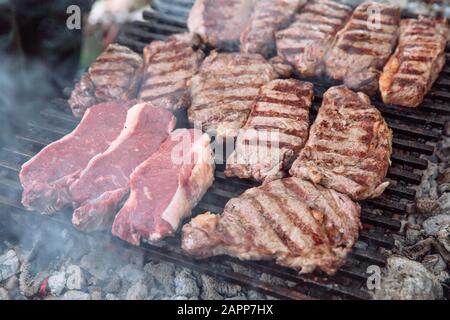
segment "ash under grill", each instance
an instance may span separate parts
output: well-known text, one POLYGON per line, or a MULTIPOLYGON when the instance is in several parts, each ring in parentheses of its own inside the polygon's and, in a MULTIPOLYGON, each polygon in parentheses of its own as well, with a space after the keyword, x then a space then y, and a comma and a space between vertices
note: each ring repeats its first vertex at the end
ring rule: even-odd
MULTIPOLYGON (((445 121, 450 117, 450 48, 447 52, 447 63, 431 91, 420 108, 410 109, 382 104, 379 98, 372 98, 373 104, 377 106, 394 132, 392 162, 388 177, 393 183, 380 198, 361 202, 363 228, 358 242, 348 258, 345 266, 333 277, 316 272, 311 275, 300 275, 292 270, 265 262, 245 262, 229 257, 216 257, 205 260, 196 261, 181 252, 179 235, 155 245, 145 244, 135 250, 143 250, 153 257, 202 272, 214 277, 250 288, 280 298, 304 299, 311 298, 338 298, 367 299, 371 296, 366 290, 367 269, 369 265, 385 265, 385 258, 381 251, 393 248, 393 239, 391 235, 400 229, 400 223, 396 216, 405 214, 414 208, 415 187, 419 185, 422 177, 422 171, 427 168, 427 162, 424 157, 432 154, 436 143, 440 137, 445 121), (277 286, 252 277, 242 270, 246 268, 262 272, 286 280, 287 286, 277 286)), ((70 113, 65 101, 62 99, 41 110, 38 117, 29 120, 27 131, 17 136, 14 143, 0 151, 0 210, 13 214, 27 214, 20 203, 21 191, 18 175, 21 165, 48 144, 70 132, 79 123, 70 113)), ((155 39, 163 39, 171 34, 186 31, 186 21, 192 2, 191 0, 154 0, 152 5, 155 11, 144 13, 144 21, 129 23, 123 30, 119 38, 120 43, 140 53, 146 44, 155 39)), ((224 178, 224 165, 217 165, 214 184, 194 211, 194 215, 206 211, 220 213, 229 199, 256 185, 252 182, 231 178, 224 178)), ((306 79, 314 83, 315 95, 312 115, 314 118, 321 103, 323 92, 334 83, 325 79, 306 79)), ((36 214, 39 218, 52 220, 64 224, 70 224, 71 211, 51 217, 46 217, 36 214)), ((116 244, 123 246, 130 246, 117 239, 116 244)))

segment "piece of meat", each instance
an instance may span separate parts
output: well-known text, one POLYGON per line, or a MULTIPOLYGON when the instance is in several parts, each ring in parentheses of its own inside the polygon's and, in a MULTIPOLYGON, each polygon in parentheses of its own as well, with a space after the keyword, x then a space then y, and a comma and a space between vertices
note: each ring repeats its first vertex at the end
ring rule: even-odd
POLYGON ((81 121, 73 131, 59 140, 48 145, 23 165, 19 176, 23 188, 22 203, 27 209, 36 210, 50 214, 60 209, 70 202, 67 189, 70 184, 86 166, 91 158, 107 149, 110 145, 119 135, 125 122, 127 111, 136 101, 122 102, 114 101, 93 106, 85 113, 81 121))
POLYGON ((128 48, 117 44, 110 44, 105 50, 92 64, 88 70, 81 78, 74 88, 68 101, 73 113, 77 117, 81 117, 88 108, 98 103, 116 100, 122 100, 126 101, 135 98, 137 94, 137 90, 141 80, 143 61, 140 55, 136 54, 128 48))
POLYGON ((258 94, 260 87, 279 76, 273 65, 267 61, 259 54, 227 53, 219 53, 214 51, 205 59, 198 72, 192 79, 191 91, 192 103, 188 111, 188 116, 190 123, 206 132, 216 135, 219 139, 234 138, 241 127, 245 124, 253 102, 258 94))
POLYGON ((217 255, 229 255, 244 260, 275 260, 277 264, 298 270, 303 273, 312 272, 316 267, 332 275, 345 263, 345 259, 357 239, 360 226, 360 207, 345 195, 298 178, 292 177, 273 181, 262 186, 250 189, 237 198, 230 199, 225 207, 222 215, 214 215, 209 213, 198 215, 182 228, 182 250, 199 259, 217 255))
POLYGON ((240 37, 250 18, 256 0, 196 0, 191 10, 187 23, 189 31, 199 35, 204 42, 215 48, 230 51, 237 51, 239 48, 240 37))
POLYGON ((116 216, 112 230, 113 234, 135 245, 139 245, 141 241, 154 242, 172 234, 177 230, 181 220, 191 214, 191 210, 195 207, 214 180, 214 159, 209 136, 196 129, 178 129, 172 133, 168 139, 161 145, 160 149, 138 167, 132 174, 130 179, 131 193, 126 203, 116 216))
POLYGON ((406 19, 401 21, 399 43, 395 52, 391 57, 385 67, 379 81, 379 86, 384 103, 395 104, 401 105, 407 107, 415 107, 419 106, 434 82, 437 78, 445 63, 446 36, 450 31, 445 22, 438 20, 422 17, 418 19, 406 19))
POLYGON ((333 79, 342 80, 348 88, 358 91, 362 91, 368 94, 372 94, 376 92, 378 88, 378 80, 382 69, 393 51, 397 41, 400 18, 400 10, 398 6, 386 3, 365 2, 357 7, 349 20, 343 29, 339 31, 332 47, 325 55, 325 62, 327 74, 333 79))
POLYGON ((392 132, 388 127, 380 112, 371 104, 368 96, 360 92, 356 93, 343 86, 328 88, 323 97, 323 101, 317 117, 311 128, 308 141, 290 170, 292 175, 309 180, 348 195, 356 201, 379 196, 389 184, 385 179, 390 162, 390 156, 392 152, 392 132))
POLYGON ((72 222, 79 229, 86 231, 100 230, 110 227, 115 215, 117 207, 120 201, 129 191, 129 179, 133 170, 157 150, 173 129, 176 121, 173 115, 167 110, 155 107, 149 103, 142 103, 135 106, 128 111, 126 121, 122 132, 106 151, 92 158, 77 180, 70 187, 70 194, 76 208, 73 214, 72 222))
POLYGON ((197 71, 204 57, 203 51, 199 49, 200 41, 197 35, 187 34, 178 34, 170 37, 165 41, 153 41, 144 48, 144 55, 145 67, 143 84, 140 90, 139 99, 144 102, 151 102, 154 106, 165 108, 174 111, 187 108, 190 104, 190 82, 191 78, 197 71))
POLYGON ((300 13, 295 16, 294 21, 289 27, 276 33, 276 43, 278 54, 284 58, 295 67, 299 74, 306 77, 320 76, 325 72, 324 58, 325 54, 332 45, 335 35, 344 25, 350 16, 352 11, 349 6, 341 4, 328 0, 315 0, 309 2, 302 8, 300 13))
POLYGON ((255 8, 249 21, 240 38, 240 51, 246 53, 258 53, 267 58, 276 54, 275 37, 275 32, 289 25, 293 16, 298 9, 307 2, 304 0, 260 0, 255 4, 255 8))
POLYGON ((225 176, 237 176, 241 178, 251 178, 258 181, 269 181, 285 176, 292 163, 307 140, 309 124, 309 112, 313 97, 313 84, 292 79, 285 80, 274 80, 262 87, 253 107, 246 125, 239 133, 236 143, 236 148, 227 159, 225 176))

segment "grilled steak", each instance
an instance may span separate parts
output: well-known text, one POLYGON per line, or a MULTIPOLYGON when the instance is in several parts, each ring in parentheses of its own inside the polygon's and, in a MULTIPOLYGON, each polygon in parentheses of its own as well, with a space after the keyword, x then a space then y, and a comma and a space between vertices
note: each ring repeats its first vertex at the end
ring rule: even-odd
POLYGON ((192 76, 198 69, 204 57, 203 51, 197 50, 201 40, 197 36, 190 34, 178 34, 168 38, 166 41, 154 41, 144 48, 144 57, 145 65, 144 78, 139 97, 140 101, 149 102, 158 107, 167 108, 172 111, 187 108, 190 103, 190 98, 189 83, 192 76))
POLYGON ((75 87, 71 94, 69 101, 68 101, 73 113, 77 117, 81 117, 88 108, 97 103, 120 99, 126 101, 136 97, 138 86, 140 82, 143 62, 141 56, 135 53, 126 47, 116 44, 111 44, 106 49, 92 64, 87 73, 82 76, 80 81, 75 87))
POLYGON ((70 202, 67 190, 69 185, 86 166, 91 158, 107 149, 112 142, 120 133, 125 122, 127 110, 135 102, 109 102, 93 106, 85 113, 83 118, 76 128, 69 134, 45 147, 35 156, 23 165, 20 174, 20 180, 23 187, 22 203, 26 208, 38 210, 42 212, 51 213, 62 208, 66 204, 70 202))
POLYGON ((393 51, 398 35, 398 29, 400 18, 400 11, 398 6, 385 3, 365 2, 356 8, 350 19, 342 30, 338 32, 333 46, 328 52, 325 57, 326 70, 328 75, 334 79, 343 80, 345 85, 351 89, 371 94, 377 91, 379 76, 384 65, 393 51))
POLYGON ((129 198, 117 215, 112 228, 113 234, 135 245, 140 245, 141 238, 145 241, 156 241, 172 234, 177 230, 179 224, 183 218, 189 216, 193 207, 197 204, 214 180, 214 161, 209 136, 196 129, 178 129, 161 145, 160 149, 138 167, 132 174, 130 179, 131 191, 129 198))
POLYGON ((229 51, 235 51, 239 49, 239 42, 241 34, 246 26, 252 13, 256 0, 196 0, 188 18, 188 28, 191 33, 198 34, 206 44, 207 43, 213 47, 229 51))
POLYGON ((309 111, 313 96, 313 87, 312 83, 289 79, 287 80, 273 80, 261 88, 244 129, 240 131, 236 143, 236 150, 228 157, 225 175, 230 176, 237 176, 241 178, 252 178, 258 181, 266 181, 283 177, 305 143, 308 135, 309 119, 309 111))
POLYGON ((390 162, 392 133, 378 110, 370 104, 368 96, 360 92, 356 93, 343 86, 339 86, 328 89, 323 97, 323 102, 316 119, 311 128, 308 141, 290 170, 292 175, 309 180, 348 195, 356 201, 379 196, 390 183, 384 181, 390 162))
POLYGON ((418 19, 407 19, 401 21, 399 43, 395 52, 391 57, 384 69, 379 81, 380 89, 384 103, 397 104, 407 107, 416 107, 422 102, 424 97, 431 87, 433 83, 437 78, 445 63, 445 50, 447 41, 446 36, 450 32, 445 22, 422 17, 418 19))
POLYGON ((213 52, 204 61, 199 71, 192 79, 191 91, 192 103, 188 111, 189 121, 197 126, 201 126, 204 131, 214 131, 219 136, 223 138, 236 136, 237 132, 246 122, 252 104, 258 93, 261 86, 276 78, 278 74, 273 66, 258 54, 226 53, 213 52))
POLYGON ((157 150, 175 126, 175 119, 171 113, 163 109, 154 107, 151 103, 142 103, 135 106, 128 111, 126 120, 123 130, 106 151, 92 158, 77 180, 70 187, 70 193, 73 201, 78 208, 74 212, 72 222, 78 228, 85 231, 90 231, 104 229, 110 227, 115 214, 118 203, 129 192, 129 177, 133 170, 157 150))
POLYGON ((283 57, 294 66, 300 74, 307 77, 318 76, 322 75, 325 69, 323 60, 326 53, 331 46, 335 35, 339 29, 341 29, 351 14, 351 7, 328 0, 314 0, 306 4, 299 14, 295 16, 294 22, 286 29, 276 33, 276 43, 279 55, 283 57))
POLYGON ((244 260, 275 260, 277 264, 299 270, 303 273, 311 272, 317 267, 329 274, 333 274, 344 264, 346 256, 357 239, 360 225, 360 207, 346 196, 331 189, 327 189, 298 178, 286 178, 273 181, 260 187, 249 189, 237 198, 232 199, 226 204, 223 215, 202 214, 193 218, 191 222, 183 227, 182 247, 187 253, 199 258, 225 254, 244 260))
POLYGON ((275 40, 275 32, 289 25, 291 18, 299 8, 305 4, 306 0, 260 0, 255 4, 255 8, 248 24, 244 30, 240 38, 241 46, 240 45, 241 52, 248 53, 258 53, 266 57, 266 58, 275 55, 276 51, 275 40))

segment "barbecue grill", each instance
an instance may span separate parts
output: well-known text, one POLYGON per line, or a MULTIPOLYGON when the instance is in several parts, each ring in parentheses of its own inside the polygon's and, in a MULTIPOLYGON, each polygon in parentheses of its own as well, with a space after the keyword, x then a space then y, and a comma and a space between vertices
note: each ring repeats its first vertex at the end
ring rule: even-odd
MULTIPOLYGON (((420 108, 410 109, 383 104, 379 97, 372 97, 373 104, 379 108, 394 133, 392 163, 387 176, 392 182, 391 186, 378 198, 361 202, 363 230, 346 263, 335 276, 327 276, 320 272, 304 275, 268 262, 245 262, 229 257, 216 257, 205 260, 194 260, 181 252, 179 235, 156 244, 144 244, 134 250, 143 250, 152 257, 174 263, 220 279, 244 286, 278 298, 301 299, 321 298, 344 299, 370 299, 370 293, 366 287, 368 265, 384 266, 385 260, 382 249, 392 249, 394 242, 392 235, 400 230, 401 224, 397 218, 413 210, 415 203, 415 187, 419 185, 422 175, 428 164, 425 157, 432 154, 446 120, 450 118, 450 48, 446 49, 447 64, 420 108), (245 269, 256 270, 285 280, 287 286, 275 285, 249 276, 245 269)), ((0 151, 0 205, 2 212, 13 215, 28 214, 20 203, 21 186, 17 176, 22 164, 48 144, 69 133, 79 121, 72 116, 66 102, 66 96, 40 111, 39 117, 29 120, 26 132, 15 137, 16 142, 0 151)), ((130 23, 124 27, 118 39, 119 43, 139 52, 152 40, 161 40, 172 34, 187 31, 186 22, 193 0, 153 0, 152 5, 153 11, 143 12, 144 20, 130 23)), ((226 202, 257 183, 223 176, 224 165, 218 165, 215 174, 215 183, 194 210, 193 215, 207 211, 221 213, 226 202)), ((312 116, 314 118, 320 105, 324 91, 335 83, 326 79, 306 79, 314 83, 315 93, 312 116)), ((48 219, 50 223, 70 224, 70 211, 49 217, 36 214, 40 219, 48 219)), ((117 246, 131 246, 117 239, 117 246)))

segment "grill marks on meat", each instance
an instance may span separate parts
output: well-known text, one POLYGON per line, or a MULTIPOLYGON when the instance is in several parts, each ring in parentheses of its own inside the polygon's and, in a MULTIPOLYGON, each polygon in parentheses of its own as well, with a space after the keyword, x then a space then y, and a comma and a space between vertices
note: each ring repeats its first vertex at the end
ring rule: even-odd
POLYGON ((417 107, 422 102, 424 97, 431 87, 433 83, 437 78, 445 63, 445 50, 447 41, 446 37, 449 31, 445 22, 422 17, 418 19, 410 19, 402 20, 400 26, 400 33, 399 44, 395 52, 391 57, 385 67, 379 81, 380 89, 384 103, 397 104, 407 107, 417 107))
POLYGON ((210 137, 199 130, 189 129, 178 129, 161 145, 160 149, 138 167, 132 174, 130 179, 131 193, 126 203, 116 216, 113 226, 113 234, 135 245, 140 245, 141 238, 145 241, 156 241, 173 234, 177 229, 182 219, 190 215, 191 211, 203 196, 207 189, 212 185, 214 178, 214 159, 210 144, 210 137))
POLYGON ((107 149, 112 142, 120 133, 125 122, 127 110, 135 102, 109 102, 93 106, 85 113, 83 119, 73 131, 61 139, 52 143, 44 148, 35 156, 23 165, 20 174, 20 180, 23 187, 22 203, 26 208, 48 213, 52 213, 70 202, 67 190, 69 185, 75 180, 80 172, 87 164, 91 158, 107 149))
POLYGON ((332 48, 328 52, 325 57, 326 71, 331 78, 339 80, 343 80, 345 85, 351 89, 364 92, 370 94, 374 93, 378 88, 378 82, 379 76, 384 65, 393 51, 398 35, 398 27, 400 20, 400 10, 397 6, 385 3, 365 2, 357 7, 353 13, 350 19, 342 30, 338 32, 332 48))
POLYGON ((144 78, 139 97, 140 101, 149 102, 158 107, 166 108, 172 111, 187 108, 190 103, 190 96, 189 85, 191 77, 196 73, 204 57, 203 50, 197 50, 200 44, 200 40, 197 36, 190 34, 178 34, 168 38, 166 41, 154 41, 144 48, 144 57, 145 65, 144 78))
POLYGON ((259 54, 227 53, 212 52, 204 61, 199 71, 192 79, 191 91, 192 103, 188 111, 189 122, 197 126, 201 125, 203 131, 214 131, 220 138, 235 137, 239 129, 245 124, 253 102, 258 94, 261 86, 278 77, 274 67, 259 54))
POLYGON ((135 98, 140 81, 143 62, 141 56, 135 53, 126 47, 116 44, 110 44, 102 54, 91 65, 87 73, 82 76, 79 83, 74 88, 68 101, 73 113, 77 117, 81 117, 88 108, 97 103, 116 100, 129 100, 135 98))
POLYGON ((77 228, 86 231, 100 230, 111 226, 118 204, 129 191, 129 178, 134 169, 156 151, 175 126, 175 119, 169 111, 155 107, 149 103, 142 103, 135 106, 128 111, 126 121, 122 131, 115 141, 111 144, 107 150, 91 159, 78 178, 70 187, 70 193, 73 201, 78 207, 74 212, 72 222, 77 228))
POLYGON ((283 57, 296 68, 301 75, 308 77, 318 76, 322 75, 325 69, 323 60, 326 53, 331 46, 335 35, 343 26, 350 16, 352 8, 329 0, 316 0, 307 3, 298 15, 296 15, 293 23, 286 29, 276 33, 276 42, 278 50, 278 54, 283 57))
POLYGON ((239 133, 236 143, 236 150, 228 157, 225 175, 230 176, 237 176, 241 178, 252 178, 258 181, 268 181, 283 177, 305 143, 308 135, 309 119, 309 112, 313 96, 313 87, 311 83, 290 79, 286 80, 273 80, 260 89, 260 93, 252 108, 249 118, 243 130, 239 133))
POLYGON ((191 11, 187 22, 189 31, 199 35, 204 42, 215 48, 230 51, 237 51, 239 47, 240 36, 247 24, 253 11, 255 0, 196 0, 194 5, 191 11))
POLYGON ((309 139, 300 153, 299 157, 294 163, 290 171, 292 175, 309 180, 348 195, 355 200, 378 197, 390 183, 384 181, 390 162, 392 134, 379 111, 370 104, 370 100, 363 92, 356 93, 343 86, 331 88, 325 92, 322 105, 315 121, 311 127, 309 139))
POLYGON ((188 224, 183 227, 182 247, 188 254, 201 258, 225 254, 244 260, 275 260, 277 264, 310 273, 317 267, 329 274, 333 274, 344 264, 346 256, 357 239, 360 225, 360 207, 345 195, 298 178, 286 178, 273 181, 260 187, 249 189, 237 198, 231 199, 225 207, 222 215, 207 213, 197 216, 188 224))
POLYGON ((275 32, 289 25, 292 17, 299 8, 304 5, 306 1, 294 0, 260 0, 255 5, 254 11, 247 26, 243 32, 240 39, 241 45, 241 52, 248 53, 258 53, 267 58, 276 54, 275 39, 275 32))

